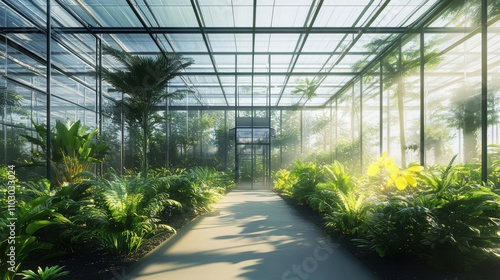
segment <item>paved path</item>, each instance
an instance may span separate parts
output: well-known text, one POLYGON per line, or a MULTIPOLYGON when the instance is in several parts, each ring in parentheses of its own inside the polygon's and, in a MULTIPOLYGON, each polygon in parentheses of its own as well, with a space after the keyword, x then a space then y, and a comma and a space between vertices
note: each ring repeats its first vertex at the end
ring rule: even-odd
POLYGON ((171 238, 161 245, 131 268, 126 279, 220 280, 235 280, 239 279, 258 280, 276 279, 281 280, 302 280, 306 279, 319 280, 333 279, 338 280, 354 280, 377 279, 344 249, 337 244, 333 243, 313 224, 303 219, 277 195, 270 191, 262 191, 234 190, 218 203, 214 212, 197 218, 171 238))

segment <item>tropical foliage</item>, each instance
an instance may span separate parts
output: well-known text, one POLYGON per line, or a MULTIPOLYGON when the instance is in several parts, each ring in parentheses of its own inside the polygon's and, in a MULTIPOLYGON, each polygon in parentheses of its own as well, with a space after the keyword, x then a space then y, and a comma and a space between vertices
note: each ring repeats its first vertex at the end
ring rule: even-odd
POLYGON ((112 85, 112 91, 123 93, 123 98, 114 102, 116 107, 121 109, 131 130, 136 132, 136 137, 140 143, 140 158, 142 174, 146 176, 149 168, 148 157, 150 150, 150 141, 152 134, 154 124, 158 122, 161 118, 157 113, 155 106, 161 104, 165 104, 167 98, 180 99, 190 90, 177 90, 173 92, 168 92, 167 89, 168 82, 179 74, 179 72, 191 65, 194 61, 192 59, 184 58, 180 55, 171 53, 162 53, 154 57, 138 56, 109 47, 104 47, 104 54, 110 55, 121 65, 112 69, 102 68, 100 69, 103 79, 112 85))
MULTIPOLYGON (((222 197, 234 184, 231 178, 225 174, 206 168, 197 168, 192 170, 169 171, 165 170, 152 173, 147 178, 139 174, 122 177, 111 175, 108 179, 96 177, 89 173, 84 174, 85 180, 74 183, 68 182, 61 186, 45 179, 37 182, 22 182, 16 193, 17 204, 15 209, 16 219, 16 262, 15 271, 22 269, 24 264, 33 262, 34 258, 39 261, 42 254, 46 259, 79 249, 78 244, 87 243, 120 256, 124 256, 137 251, 147 240, 159 234, 166 234, 176 231, 169 223, 175 220, 175 215, 182 220, 187 215, 199 214, 210 209, 212 204, 222 197)), ((0 243, 0 252, 6 255, 10 252, 8 219, 9 214, 6 208, 0 210, 1 222, 0 227, 2 239, 0 243)), ((31 279, 56 279, 51 277, 61 275, 62 271, 52 266, 37 272, 25 270, 22 275, 31 279)), ((3 181, 0 202, 6 205, 7 184, 3 181)), ((1 271, 8 271, 10 265, 4 257, 0 262, 1 271)), ((13 279, 15 272, 5 274, 2 279, 13 279)))
POLYGON ((43 269, 40 267, 38 267, 37 272, 31 271, 33 270, 23 270, 23 272, 18 274, 21 276, 25 276, 21 279, 42 280, 50 280, 60 278, 65 276, 69 274, 69 271, 64 271, 64 266, 55 266, 46 267, 43 269))
MULTIPOLYGON (((454 157, 448 166, 430 166, 424 167, 411 163, 408 168, 403 169, 396 165, 393 159, 385 154, 370 164, 365 175, 357 175, 338 162, 323 165, 299 162, 289 170, 283 169, 275 173, 275 189, 309 206, 323 215, 326 227, 333 232, 349 236, 358 246, 367 248, 376 252, 382 257, 401 257, 422 259, 439 268, 467 271, 471 270, 482 261, 500 258, 500 191, 493 181, 487 185, 481 183, 480 173, 475 165, 453 165, 454 157)), ((489 177, 496 176, 493 166, 489 177)))
POLYGON ((45 124, 39 124, 33 123, 37 136, 33 137, 29 135, 23 135, 29 142, 39 147, 42 151, 33 151, 33 163, 44 164, 48 160, 54 170, 56 182, 60 185, 64 183, 72 183, 81 182, 83 178, 76 176, 84 171, 91 171, 95 163, 100 163, 108 153, 109 149, 104 138, 98 136, 98 130, 95 129, 88 132, 86 125, 81 125, 81 121, 69 122, 56 121, 56 125, 51 129, 50 138, 50 149, 47 143, 47 128, 45 124), (50 155, 46 154, 50 151, 50 155))

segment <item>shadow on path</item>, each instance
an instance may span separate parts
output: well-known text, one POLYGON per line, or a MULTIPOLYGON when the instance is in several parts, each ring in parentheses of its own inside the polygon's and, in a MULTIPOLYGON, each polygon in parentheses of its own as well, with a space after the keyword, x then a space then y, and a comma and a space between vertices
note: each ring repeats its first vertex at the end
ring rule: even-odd
POLYGON ((333 243, 313 224, 300 218, 279 196, 270 191, 252 191, 234 190, 218 203, 214 212, 199 217, 136 264, 127 275, 129 279, 285 279, 293 280, 306 279, 354 279, 359 280, 376 278, 353 257, 337 244, 333 243))

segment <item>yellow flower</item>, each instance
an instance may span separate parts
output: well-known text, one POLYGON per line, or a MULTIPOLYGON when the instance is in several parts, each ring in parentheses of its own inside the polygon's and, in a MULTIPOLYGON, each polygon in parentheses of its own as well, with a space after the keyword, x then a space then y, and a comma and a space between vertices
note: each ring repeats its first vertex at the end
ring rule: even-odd
POLYGON ((368 175, 371 176, 377 176, 381 170, 387 170, 392 176, 392 174, 396 174, 399 172, 399 168, 397 166, 394 162, 393 158, 389 157, 388 157, 386 152, 384 152, 382 156, 378 158, 376 162, 372 163, 368 168, 368 175))
POLYGON ((388 157, 385 151, 382 156, 378 158, 376 162, 372 163, 368 168, 368 175, 371 176, 385 175, 387 179, 385 186, 389 187, 395 184, 399 190, 404 190, 409 185, 413 187, 417 187, 417 181, 415 175, 423 170, 423 166, 415 165, 410 167, 404 170, 400 170, 398 166, 394 163, 394 159, 392 157, 388 157), (388 172, 384 174, 379 174, 383 170, 388 172))
POLYGON ((399 190, 404 190, 409 185, 413 187, 417 187, 417 181, 415 175, 423 170, 422 166, 415 165, 417 166, 412 166, 405 170, 402 170, 399 172, 389 180, 388 181, 388 186, 392 185, 394 183, 399 190))

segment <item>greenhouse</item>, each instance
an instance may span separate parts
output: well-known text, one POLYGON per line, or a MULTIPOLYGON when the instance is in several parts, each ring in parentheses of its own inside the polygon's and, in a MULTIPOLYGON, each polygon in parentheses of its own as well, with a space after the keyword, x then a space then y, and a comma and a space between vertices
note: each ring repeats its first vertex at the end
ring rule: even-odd
POLYGON ((500 0, 0 0, 0 100, 1 108, 0 149, 1 211, 0 276, 4 279, 394 279, 496 279, 500 273, 500 0), (217 226, 220 232, 202 231, 217 226), (190 247, 199 242, 199 251, 190 247))

